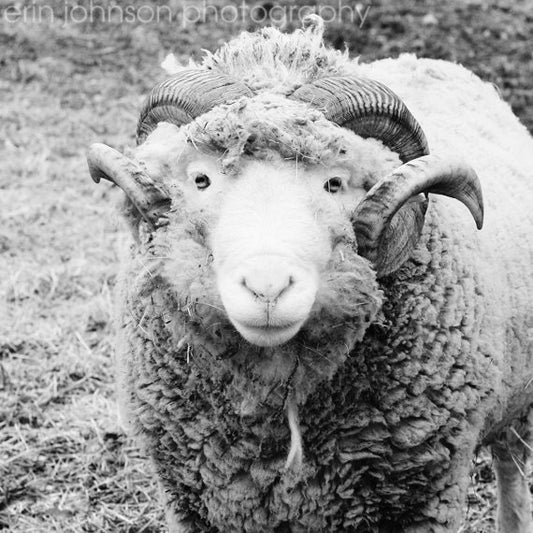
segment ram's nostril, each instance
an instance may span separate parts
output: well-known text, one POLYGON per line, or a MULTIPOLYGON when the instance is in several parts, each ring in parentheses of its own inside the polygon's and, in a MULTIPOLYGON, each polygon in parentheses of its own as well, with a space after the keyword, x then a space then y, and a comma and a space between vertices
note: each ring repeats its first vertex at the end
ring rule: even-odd
POLYGON ((268 303, 272 303, 281 297, 294 282, 294 278, 289 275, 273 275, 271 272, 265 271, 263 272, 256 272, 252 275, 248 275, 242 279, 241 283, 244 288, 252 294, 255 298, 268 303))

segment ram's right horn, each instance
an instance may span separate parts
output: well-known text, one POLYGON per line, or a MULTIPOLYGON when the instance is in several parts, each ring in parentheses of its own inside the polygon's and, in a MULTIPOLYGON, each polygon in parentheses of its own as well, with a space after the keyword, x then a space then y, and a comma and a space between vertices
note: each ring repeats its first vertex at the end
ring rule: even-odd
POLYGON ((141 111, 137 127, 137 140, 138 144, 144 141, 151 131, 155 129, 158 123, 164 121, 179 126, 189 123, 197 117, 219 105, 232 102, 244 96, 253 97, 253 91, 244 84, 225 75, 202 69, 186 69, 177 73, 155 86, 147 97, 141 111))
POLYGON ((115 184, 123 190, 140 214, 150 226, 151 229, 156 229, 160 220, 170 208, 170 196, 164 186, 153 181, 143 168, 139 164, 125 156, 116 150, 104 144, 95 143, 90 146, 87 156, 87 160, 91 177, 98 184, 102 178, 115 184))

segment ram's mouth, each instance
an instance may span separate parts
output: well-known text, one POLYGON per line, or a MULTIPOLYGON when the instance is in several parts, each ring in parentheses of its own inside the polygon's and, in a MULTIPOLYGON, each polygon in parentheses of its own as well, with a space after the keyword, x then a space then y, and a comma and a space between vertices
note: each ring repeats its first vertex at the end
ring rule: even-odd
POLYGON ((267 347, 276 346, 284 343, 290 340, 300 329, 304 321, 299 321, 274 325, 270 325, 266 324, 262 325, 252 324, 233 321, 234 325, 241 335, 249 342, 258 346, 267 347))

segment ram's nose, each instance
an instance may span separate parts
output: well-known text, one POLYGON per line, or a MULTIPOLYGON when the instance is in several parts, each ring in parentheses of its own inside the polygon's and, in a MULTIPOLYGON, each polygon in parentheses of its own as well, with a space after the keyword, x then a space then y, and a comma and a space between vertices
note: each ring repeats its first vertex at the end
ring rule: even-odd
POLYGON ((261 346, 273 346, 287 341, 297 333, 307 318, 313 305, 318 287, 318 273, 313 269, 306 268, 290 258, 279 255, 270 255, 262 254, 241 259, 237 264, 228 264, 217 272, 220 295, 229 319, 240 333, 252 343, 261 346))
POLYGON ((266 263, 257 260, 256 264, 250 265, 242 279, 242 284, 255 299, 268 304, 275 303, 286 293, 290 290, 290 288, 294 283, 294 277, 286 267, 271 261, 266 263))

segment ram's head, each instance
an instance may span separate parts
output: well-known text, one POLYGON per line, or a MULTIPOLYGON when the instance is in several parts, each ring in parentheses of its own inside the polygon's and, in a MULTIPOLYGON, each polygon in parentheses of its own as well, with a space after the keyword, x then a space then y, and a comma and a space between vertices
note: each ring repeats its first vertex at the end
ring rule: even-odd
POLYGON ((353 77, 325 77, 287 94, 254 94, 247 86, 209 70, 184 70, 154 88, 145 105, 138 126, 139 145, 133 160, 100 143, 91 147, 88 158, 91 175, 96 182, 105 177, 124 190, 137 217, 136 221, 155 235, 168 229, 161 221, 186 224, 188 234, 211 256, 216 290, 230 321, 244 338, 257 346, 275 346, 291 340, 303 327, 332 317, 339 325, 356 322, 368 324, 378 310, 379 295, 377 279, 392 274, 410 257, 422 231, 429 192, 455 197, 468 207, 479 229, 482 225, 483 211, 480 186, 474 171, 461 161, 430 154, 422 129, 401 100, 390 89, 375 81, 353 77))

